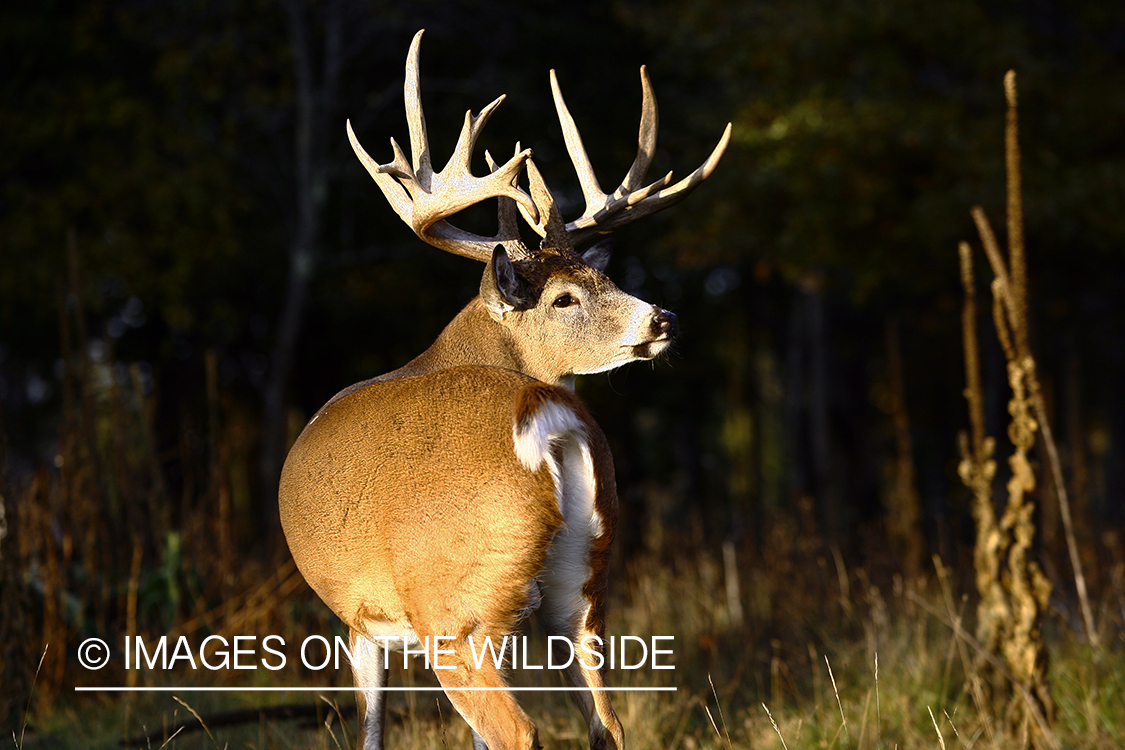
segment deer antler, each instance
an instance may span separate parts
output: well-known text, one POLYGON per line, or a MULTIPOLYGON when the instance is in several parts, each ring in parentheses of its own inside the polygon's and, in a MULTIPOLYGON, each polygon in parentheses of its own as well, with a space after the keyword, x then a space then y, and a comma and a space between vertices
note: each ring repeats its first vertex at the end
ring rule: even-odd
POLYGON ((641 186, 654 155, 657 132, 657 106, 645 66, 640 69, 643 96, 637 156, 619 187, 609 194, 602 191, 595 176, 580 135, 563 98, 554 69, 550 72, 551 87, 567 148, 587 204, 581 217, 564 224, 554 200, 531 161, 531 149, 517 150, 504 165, 497 165, 486 151, 490 173, 482 178, 471 175, 471 158, 476 141, 486 122, 505 97, 497 98, 474 116, 468 111, 453 154, 440 173, 433 170, 419 84, 419 49, 423 30, 413 37, 407 59, 404 91, 412 157, 409 161, 392 137, 393 161, 380 165, 360 145, 348 120, 347 131, 353 149, 398 215, 427 243, 449 252, 487 262, 497 244, 503 244, 513 259, 529 254, 519 237, 513 205, 550 248, 569 249, 596 235, 604 234, 679 202, 712 173, 728 146, 731 134, 730 123, 707 160, 687 177, 672 185, 672 172, 647 186, 641 186), (467 207, 492 197, 498 198, 499 229, 493 237, 478 235, 453 226, 445 219, 467 207), (518 176, 526 164, 531 187, 530 195, 518 186, 518 176))
POLYGON ((505 97, 500 96, 474 116, 468 111, 453 154, 441 172, 433 171, 425 121, 420 94, 418 59, 422 30, 414 36, 407 59, 404 91, 412 160, 408 161, 395 139, 391 139, 394 161, 381 165, 371 158, 359 143, 348 120, 347 131, 353 149, 398 215, 424 241, 445 251, 487 262, 498 242, 517 255, 526 253, 514 222, 501 219, 498 235, 488 237, 468 232, 448 224, 446 218, 471 205, 492 197, 510 198, 518 204, 530 223, 538 223, 539 211, 531 197, 515 184, 519 173, 532 154, 530 148, 519 152, 498 168, 488 156, 491 174, 477 178, 471 174, 471 157, 477 138, 491 115, 505 97))
MULTIPOLYGON (((552 92, 568 151, 578 177, 586 204, 585 210, 581 217, 567 223, 566 228, 571 243, 575 245, 597 234, 606 233, 682 201, 700 183, 709 177, 723 155, 730 139, 731 123, 727 126, 719 142, 706 161, 688 176, 671 186, 672 172, 645 187, 640 187, 654 154, 657 132, 657 105, 646 70, 643 65, 640 70, 643 97, 637 156, 621 184, 612 194, 603 193, 594 174, 577 128, 563 98, 554 69, 550 74, 552 92)), ((547 231, 521 203, 521 212, 530 225, 542 236, 547 231)))

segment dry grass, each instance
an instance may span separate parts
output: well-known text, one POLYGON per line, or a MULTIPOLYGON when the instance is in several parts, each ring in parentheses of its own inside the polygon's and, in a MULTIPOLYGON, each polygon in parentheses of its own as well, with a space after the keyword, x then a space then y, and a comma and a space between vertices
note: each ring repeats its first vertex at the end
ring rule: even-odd
MULTIPOLYGON (((942 589, 955 579, 951 571, 909 584, 893 579, 885 591, 860 569, 845 573, 845 591, 829 558, 816 555, 793 566, 798 576, 779 579, 757 560, 740 566, 745 586, 739 593, 747 624, 731 626, 730 598, 723 584, 723 555, 702 553, 659 564, 654 560, 635 562, 617 588, 609 626, 611 634, 675 635, 675 671, 612 673, 610 683, 617 686, 675 685, 676 693, 619 693, 614 702, 632 747, 697 748, 1003 748, 993 729, 998 719, 980 708, 964 671, 975 647, 960 620, 969 609, 958 593, 942 589)), ((106 695, 74 695, 63 692, 53 706, 34 711, 26 738, 16 745, 27 749, 113 747, 123 738, 165 729, 153 748, 348 748, 354 740, 353 718, 341 724, 326 705, 310 694, 211 693, 106 695), (188 728, 165 740, 184 719, 201 724, 231 709, 284 703, 320 705, 323 713, 313 721, 269 720, 232 727, 188 728)), ((1103 646, 1097 659, 1060 615, 1049 619, 1050 680, 1058 705, 1057 734, 1063 746, 1077 748, 1125 747, 1125 624, 1118 602, 1125 592, 1114 591, 1103 608, 1103 646)), ((470 747, 468 729, 445 700, 432 693, 399 693, 391 696, 388 748, 470 747)), ((546 747, 584 747, 586 732, 578 714, 563 694, 521 694, 546 747)), ((311 675, 289 670, 226 681, 235 684, 316 684, 311 675)), ((273 618, 317 605, 307 590, 273 602, 273 618)), ((436 685, 418 663, 409 673, 392 676, 396 684, 436 685)), ((329 693, 324 698, 345 707, 352 701, 348 693, 329 693)), ((206 684, 207 677, 180 674, 176 684, 206 684)), ((274 621, 270 626, 295 629, 308 620, 274 621)), ((169 683, 157 676, 141 682, 169 683)))

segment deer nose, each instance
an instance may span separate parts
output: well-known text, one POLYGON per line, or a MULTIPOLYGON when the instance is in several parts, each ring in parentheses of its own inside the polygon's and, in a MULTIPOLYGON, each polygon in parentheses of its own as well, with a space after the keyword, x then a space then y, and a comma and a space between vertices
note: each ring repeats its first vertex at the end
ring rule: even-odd
POLYGON ((652 324, 653 332, 659 337, 664 337, 671 338, 675 336, 678 329, 677 316, 669 310, 660 309, 654 316, 652 320, 652 324))

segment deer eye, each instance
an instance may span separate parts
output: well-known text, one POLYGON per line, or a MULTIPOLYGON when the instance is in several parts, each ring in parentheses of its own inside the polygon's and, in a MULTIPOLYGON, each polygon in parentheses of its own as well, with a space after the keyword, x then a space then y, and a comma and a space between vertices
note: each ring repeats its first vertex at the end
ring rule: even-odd
POLYGON ((565 308, 578 303, 570 294, 564 294, 556 298, 552 304, 556 308, 565 308))

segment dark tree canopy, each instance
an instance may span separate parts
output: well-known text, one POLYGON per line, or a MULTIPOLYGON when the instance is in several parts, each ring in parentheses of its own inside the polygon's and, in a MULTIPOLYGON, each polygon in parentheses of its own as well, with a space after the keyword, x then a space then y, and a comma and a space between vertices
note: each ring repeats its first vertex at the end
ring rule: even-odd
MULTIPOLYGON (((962 417, 956 243, 973 235, 968 209, 979 203, 1003 223, 1002 74, 1012 68, 1020 75, 1026 210, 1036 344, 1057 393, 1075 370, 1082 428, 1105 463, 1099 503, 1120 489, 1123 477, 1107 446, 1122 440, 1125 412, 1115 385, 1125 373, 1119 291, 1125 282, 1125 153, 1122 143, 1125 13, 1113 3, 953 3, 580 2, 565 8, 513 2, 279 3, 231 0, 167 7, 144 2, 17 3, 0 12, 1 134, 0 396, 20 467, 51 459, 63 410, 63 377, 76 350, 60 351, 60 320, 78 314, 98 357, 117 365, 138 365, 156 401, 155 446, 172 484, 184 481, 182 425, 205 423, 207 357, 214 357, 226 425, 241 424, 253 446, 269 406, 261 394, 278 370, 282 421, 298 423, 341 386, 395 368, 420 351, 476 290, 480 268, 426 247, 398 222, 352 155, 343 131, 347 117, 377 159, 390 159, 387 137, 406 138, 401 96, 402 61, 412 32, 426 26, 423 87, 436 159, 450 152, 464 111, 508 93, 478 152, 507 153, 518 139, 529 146, 563 200, 578 193, 550 102, 546 71, 555 67, 604 185, 620 178, 631 161, 639 102, 636 67, 647 63, 664 114, 655 171, 693 169, 732 119, 735 141, 715 176, 683 205, 619 235, 611 272, 625 288, 681 313, 684 339, 668 363, 587 380, 581 387, 616 446, 624 496, 640 519, 701 519, 702 535, 735 534, 763 513, 811 495, 830 525, 877 515, 889 426, 878 395, 885 379, 885 320, 897 320, 927 523, 945 524, 964 497, 950 468, 962 417), (293 347, 279 347, 297 268, 306 297, 292 314, 293 347), (312 173, 302 173, 301 138, 312 138, 312 173), (313 126, 301 119, 302 92, 311 93, 313 126), (652 482, 672 488, 661 504, 650 502, 652 482), (303 224, 303 205, 319 205, 316 222, 303 224)), ((248 462, 247 505, 271 513, 273 490, 248 462)), ((488 227, 490 210, 468 218, 488 227)))

